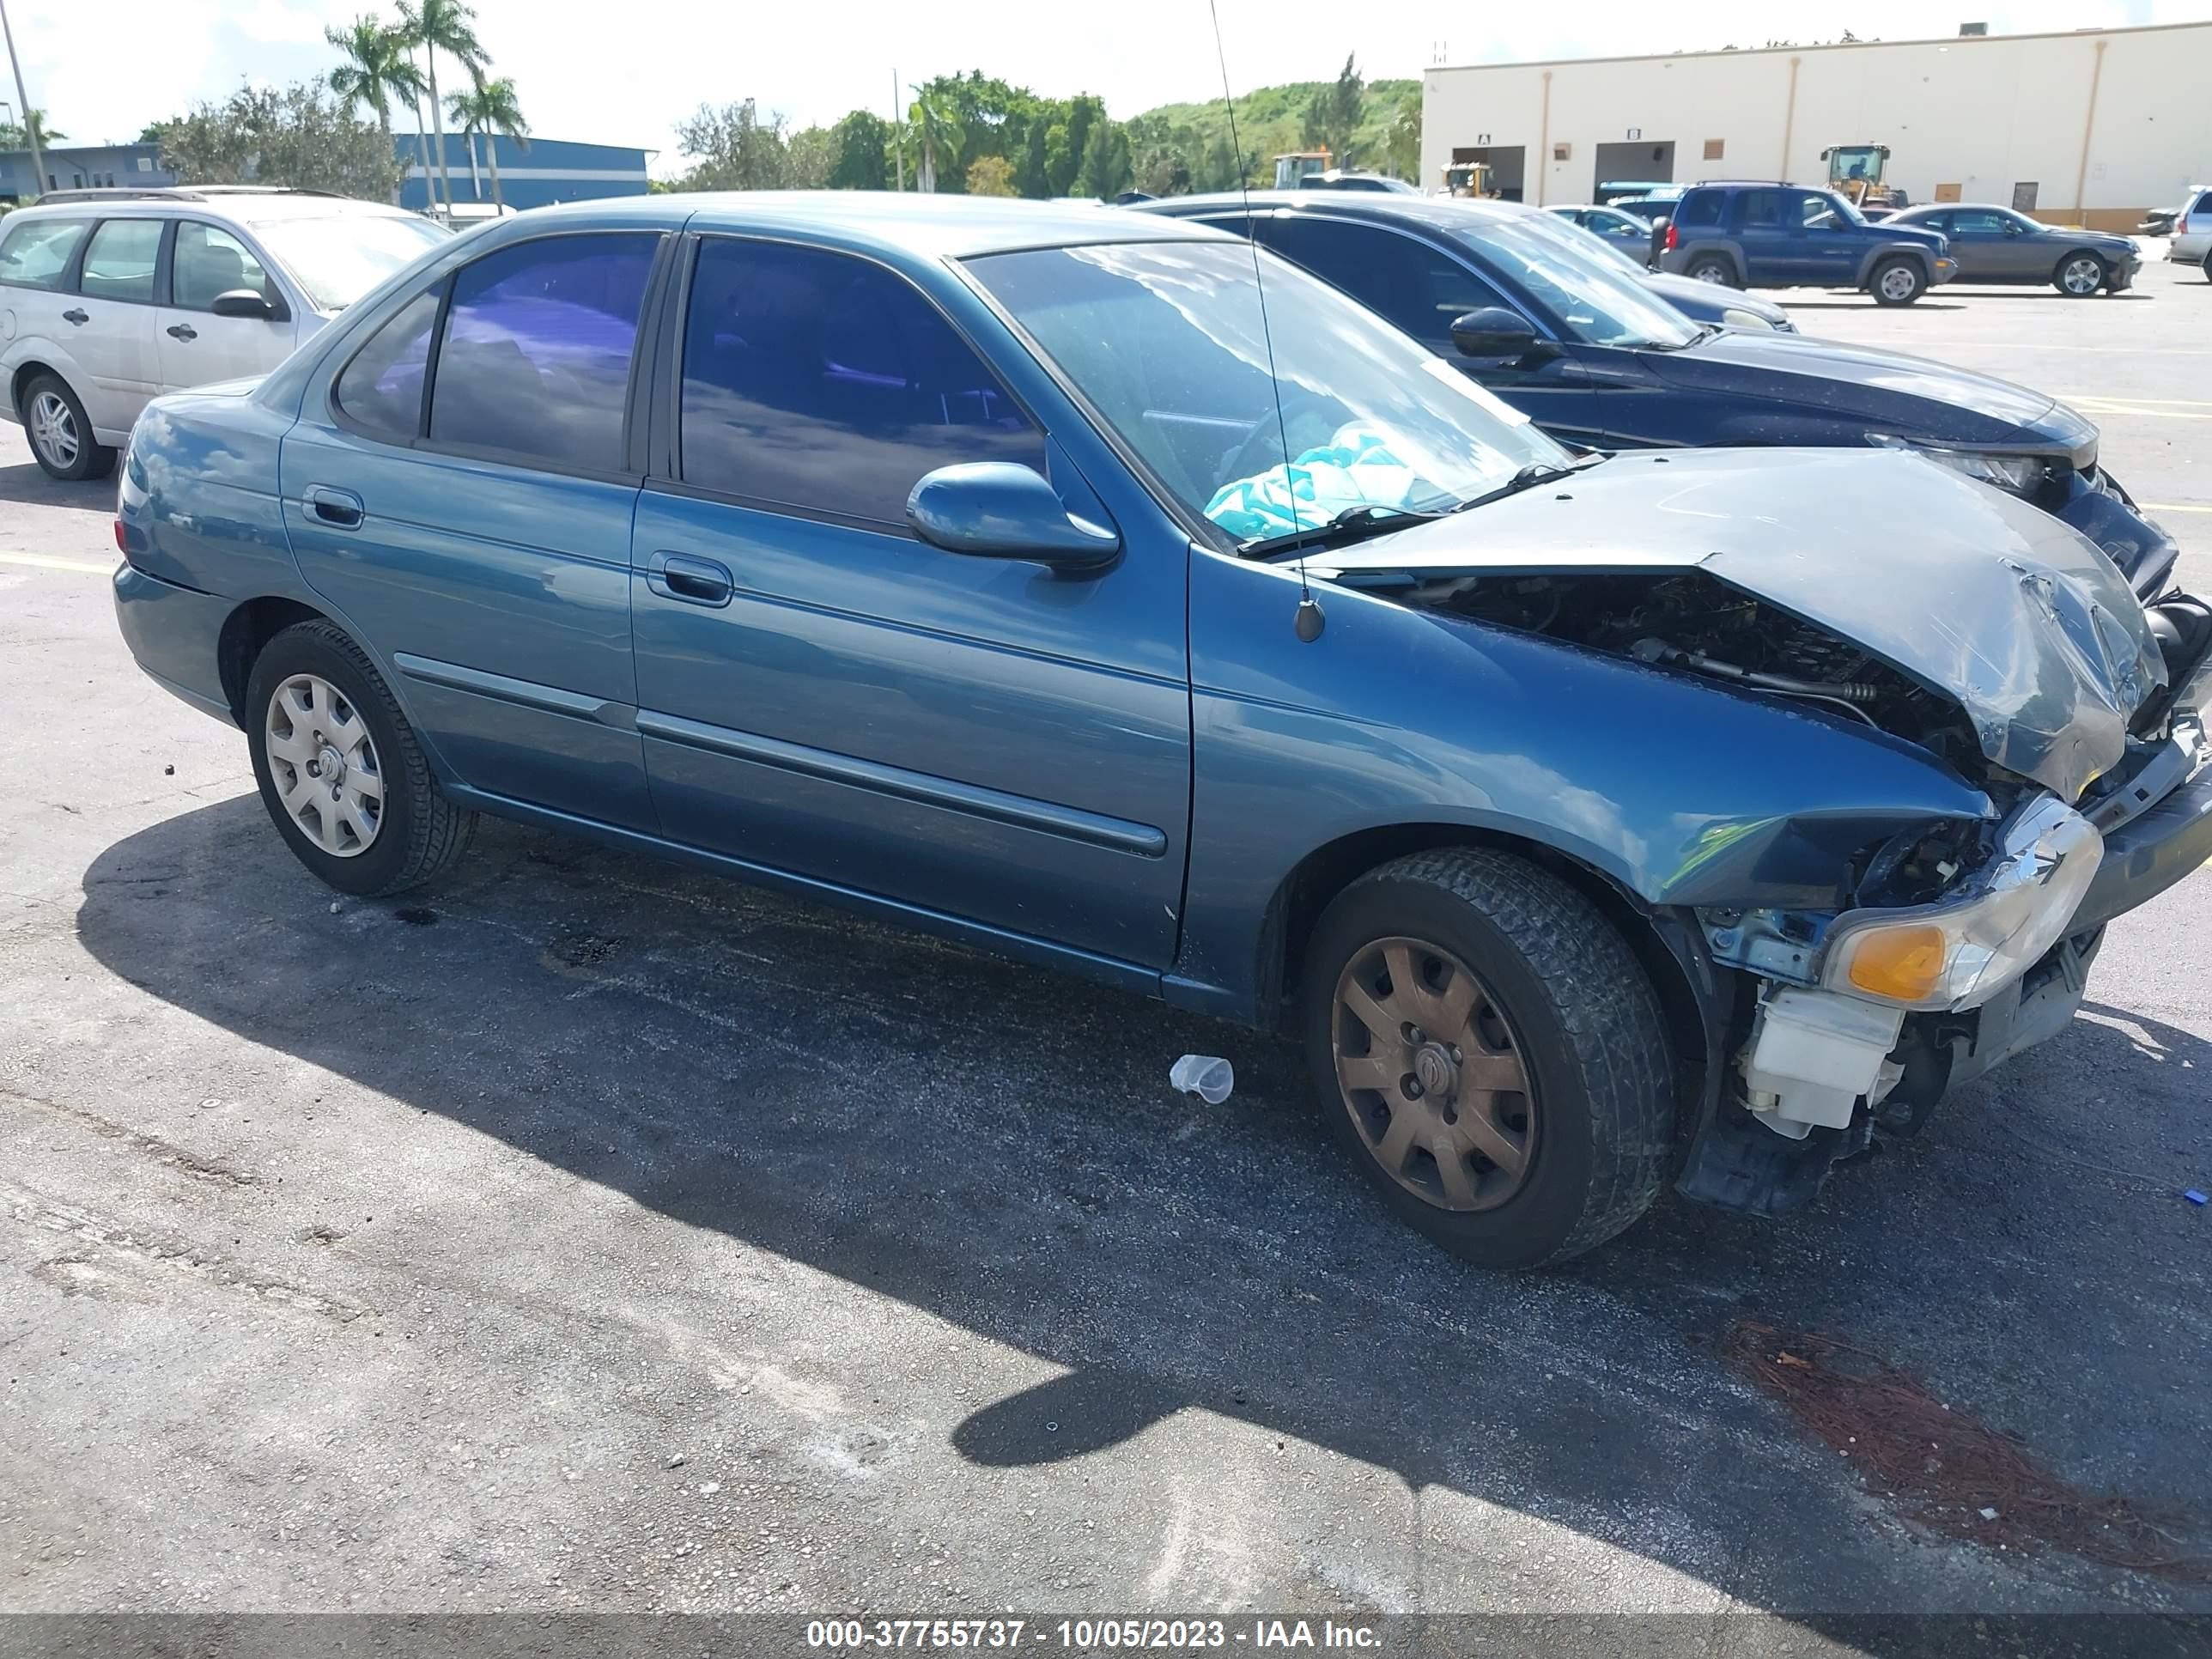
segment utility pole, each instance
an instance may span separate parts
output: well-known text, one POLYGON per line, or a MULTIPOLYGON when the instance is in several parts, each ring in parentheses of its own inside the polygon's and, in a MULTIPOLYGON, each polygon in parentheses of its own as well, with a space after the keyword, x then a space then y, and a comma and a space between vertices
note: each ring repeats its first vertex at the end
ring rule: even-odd
POLYGON ((897 173, 897 189, 902 192, 905 190, 903 163, 903 149, 902 140, 899 135, 899 116, 898 103, 901 82, 895 65, 892 70, 893 89, 893 102, 891 107, 892 137, 897 173))
POLYGON ((12 27, 8 20, 3 0, 0 0, 0 33, 4 33, 15 82, 22 111, 21 122, 33 163, 34 172, 33 197, 34 200, 47 189, 42 149, 33 109, 29 103, 12 36, 12 27))

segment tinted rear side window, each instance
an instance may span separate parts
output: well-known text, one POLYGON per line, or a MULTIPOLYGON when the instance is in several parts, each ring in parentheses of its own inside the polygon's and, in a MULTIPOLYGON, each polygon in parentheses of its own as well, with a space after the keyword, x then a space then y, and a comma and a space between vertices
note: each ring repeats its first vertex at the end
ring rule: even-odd
POLYGON ((18 224, 0 242, 0 283, 48 290, 58 287, 79 242, 86 233, 88 222, 81 220, 51 220, 18 224))
POLYGON ((684 337, 680 441, 684 481, 747 499, 902 528, 907 497, 923 474, 954 463, 1006 461, 1044 470, 1042 438, 993 374, 939 312, 902 277, 864 260, 820 250, 712 237, 700 246, 684 337))
POLYGON ((1724 197, 1718 192, 1696 191, 1686 195, 1677 204, 1672 217, 1675 223, 1688 228, 1717 226, 1722 221, 1724 197))
POLYGON ((418 436, 429 339, 436 321, 442 286, 415 299, 383 325, 356 353, 338 377, 335 392, 338 406, 353 422, 377 436, 405 442, 418 436))
POLYGON ((155 268, 162 227, 159 220, 113 220, 103 222, 94 234, 87 249, 78 290, 88 297, 148 302, 154 298, 155 268))
POLYGON ((642 301, 660 234, 619 233, 545 237, 491 253, 457 273, 451 310, 434 374, 428 435, 434 442, 487 450, 567 470, 618 471, 630 365, 642 301))

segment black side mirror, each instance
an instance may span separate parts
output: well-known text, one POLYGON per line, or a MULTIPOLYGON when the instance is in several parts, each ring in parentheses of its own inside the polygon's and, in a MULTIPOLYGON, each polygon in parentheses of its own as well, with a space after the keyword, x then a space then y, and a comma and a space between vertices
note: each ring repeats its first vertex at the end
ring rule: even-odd
POLYGON ((276 308, 261 291, 247 289, 237 289, 216 295, 210 304, 210 311, 216 316, 270 319, 276 315, 276 308))
POLYGON ((1454 347, 1467 357, 1494 361, 1518 362, 1546 351, 1550 343, 1540 340, 1529 321, 1504 307, 1489 307, 1463 314, 1451 323, 1449 333, 1454 347))
POLYGON ((937 469, 916 482, 907 505, 908 523, 925 543, 949 552, 980 556, 1036 562, 1061 571, 1097 570, 1118 558, 1121 542, 1116 529, 1072 516, 1051 484, 1032 468, 1010 462, 957 464, 937 469))

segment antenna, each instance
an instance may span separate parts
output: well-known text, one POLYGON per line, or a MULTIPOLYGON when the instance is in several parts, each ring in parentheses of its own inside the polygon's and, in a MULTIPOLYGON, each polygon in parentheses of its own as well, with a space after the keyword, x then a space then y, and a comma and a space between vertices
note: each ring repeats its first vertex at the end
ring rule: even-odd
MULTIPOLYGON (((1296 490, 1279 379, 1276 373, 1264 295, 1260 247, 1252 226, 1249 197, 1249 170, 1237 132, 1233 100, 1218 19, 1217 0, 1209 0, 1209 12, 1216 40, 1217 58, 1221 71, 1231 142, 1238 168, 1239 193, 1243 204, 1265 351, 1284 459, 1287 496, 1293 534, 1299 530, 1296 490)), ((1310 643, 1319 637, 1326 623, 1323 613, 1310 592, 1303 550, 1296 561, 1302 596, 1294 619, 1294 629, 1300 641, 1310 643)))

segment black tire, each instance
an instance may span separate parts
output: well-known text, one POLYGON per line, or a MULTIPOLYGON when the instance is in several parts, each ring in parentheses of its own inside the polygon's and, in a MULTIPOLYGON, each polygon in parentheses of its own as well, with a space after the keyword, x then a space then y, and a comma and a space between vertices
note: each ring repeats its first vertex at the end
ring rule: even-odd
POLYGON ((2212 282, 2212 250, 2209 250, 2200 267, 2208 282, 2212 282))
POLYGON ((1896 255, 1877 263, 1869 274, 1866 290, 1880 306, 1906 306, 1913 303, 1926 291, 1927 273, 1915 259, 1896 255))
POLYGON ((112 470, 116 458, 114 448, 98 443, 93 434, 93 428, 79 398, 61 377, 49 373, 37 375, 24 386, 16 410, 24 426, 34 459, 49 476, 61 482, 82 482, 104 477, 112 470), (57 398, 65 406, 78 443, 73 460, 59 465, 33 435, 33 409, 41 397, 57 398))
POLYGON ((2054 267, 2051 280, 2053 288, 2065 297, 2087 298, 2105 289, 2112 280, 2112 269, 2100 256, 2089 250, 2075 249, 2062 258, 2054 267), (2096 275, 2094 282, 2086 282, 2086 266, 2094 264, 2096 275), (2069 273, 2077 264, 2085 268, 2074 275, 2075 286, 2069 287, 2069 273))
POLYGON ((1484 1267, 1526 1268, 1558 1261, 1589 1250, 1629 1227, 1656 1200, 1668 1164, 1676 1115, 1673 1058, 1655 990, 1622 937, 1590 902, 1561 879, 1518 858, 1484 849, 1446 848, 1401 858, 1360 878, 1334 899, 1318 922, 1307 951, 1297 1012, 1314 1089, 1329 1130, 1403 1219, 1450 1252, 1484 1267), (1384 939, 1424 940, 1458 957, 1475 977, 1528 1077, 1524 1135, 1531 1153, 1520 1184, 1492 1208, 1448 1208, 1412 1189, 1371 1151, 1358 1112, 1395 1103, 1377 1093, 1356 1096, 1338 1081, 1339 1019, 1355 1018, 1339 1004, 1340 979, 1384 939))
POLYGON ((297 623, 277 633, 256 658, 248 680, 244 714, 255 777, 271 820, 299 860, 326 885, 360 897, 393 894, 428 883, 446 872, 465 851, 475 832, 477 814, 456 805, 440 791, 412 729, 368 656, 336 624, 320 620, 297 623), (288 809, 274 776, 268 736, 271 701, 279 689, 301 674, 317 676, 334 688, 365 726, 375 755, 382 790, 382 814, 365 848, 347 857, 324 850, 288 809))
POLYGON ((1685 273, 1689 278, 1725 287, 1741 287, 1733 263, 1723 256, 1698 256, 1687 268, 1685 273))

